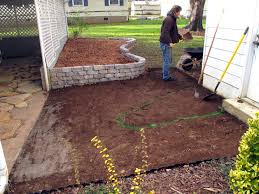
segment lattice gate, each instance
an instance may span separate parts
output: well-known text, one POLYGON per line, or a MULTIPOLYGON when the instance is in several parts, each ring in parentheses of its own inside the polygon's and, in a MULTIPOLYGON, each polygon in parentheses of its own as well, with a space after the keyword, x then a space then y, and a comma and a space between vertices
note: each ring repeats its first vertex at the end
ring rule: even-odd
POLYGON ((37 21, 36 11, 35 7, 34 0, 0 0, 0 38, 11 37, 25 37, 38 36, 38 32, 37 21))

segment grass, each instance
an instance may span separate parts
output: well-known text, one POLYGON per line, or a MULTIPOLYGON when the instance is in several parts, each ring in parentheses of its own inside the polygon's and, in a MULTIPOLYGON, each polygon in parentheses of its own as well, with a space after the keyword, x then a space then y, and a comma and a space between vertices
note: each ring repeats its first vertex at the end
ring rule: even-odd
MULTIPOLYGON (((124 23, 100 24, 83 25, 82 28, 81 36, 86 37, 104 38, 113 37, 131 37, 137 39, 137 45, 133 48, 133 52, 139 55, 147 58, 147 67, 161 67, 162 60, 159 45, 160 27, 161 29, 162 19, 156 20, 138 20, 134 19, 124 23)), ((173 63, 176 64, 183 52, 183 48, 188 47, 203 47, 204 38, 199 36, 194 36, 193 40, 189 42, 182 42, 176 45, 173 51, 173 63)), ((188 24, 189 19, 180 19, 176 22, 178 23, 178 28, 182 28, 188 24)), ((69 26, 69 31, 71 36, 73 31, 78 26, 69 26)))

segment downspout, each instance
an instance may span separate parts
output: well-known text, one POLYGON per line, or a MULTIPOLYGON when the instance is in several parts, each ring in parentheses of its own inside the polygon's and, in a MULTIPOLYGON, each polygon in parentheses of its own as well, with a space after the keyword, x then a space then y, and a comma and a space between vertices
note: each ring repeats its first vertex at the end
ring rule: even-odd
POLYGON ((47 88, 45 88, 48 92, 50 89, 48 73, 48 69, 46 60, 45 55, 45 51, 43 42, 42 37, 42 32, 40 24, 40 20, 39 7, 37 3, 37 0, 34 0, 34 4, 35 4, 37 20, 39 35, 40 44, 41 48, 41 52, 43 65, 44 75, 45 87, 47 88))
POLYGON ((67 40, 69 38, 69 34, 68 23, 68 16, 67 18, 68 12, 66 12, 66 4, 68 4, 68 1, 64 1, 63 7, 64 11, 66 26, 67 36, 67 40))
POLYGON ((1 141, 0 142, 0 194, 4 194, 5 191, 8 184, 8 171, 6 162, 2 146, 1 141))

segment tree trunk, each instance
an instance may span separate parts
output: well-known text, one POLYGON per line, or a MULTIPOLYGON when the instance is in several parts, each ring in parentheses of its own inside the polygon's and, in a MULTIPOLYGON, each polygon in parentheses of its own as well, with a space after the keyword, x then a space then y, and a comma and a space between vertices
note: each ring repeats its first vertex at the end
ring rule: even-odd
POLYGON ((205 0, 190 0, 191 9, 190 22, 185 28, 191 31, 204 31, 202 23, 203 16, 203 12, 205 3, 205 0))

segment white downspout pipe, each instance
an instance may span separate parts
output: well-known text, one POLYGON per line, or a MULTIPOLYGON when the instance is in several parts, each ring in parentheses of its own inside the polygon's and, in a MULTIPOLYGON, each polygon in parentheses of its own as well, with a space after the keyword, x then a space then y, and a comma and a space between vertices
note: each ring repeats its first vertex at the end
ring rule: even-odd
POLYGON ((0 194, 4 194, 6 188, 8 184, 8 171, 6 162, 2 146, 2 145, 0 140, 0 194))
POLYGON ((39 7, 37 3, 37 0, 34 0, 34 4, 35 4, 37 20, 39 35, 40 44, 41 48, 41 52, 43 65, 44 74, 46 90, 48 91, 50 90, 49 79, 48 73, 48 69, 45 57, 45 51, 43 42, 42 37, 42 32, 40 22, 41 24, 40 20, 39 7))

